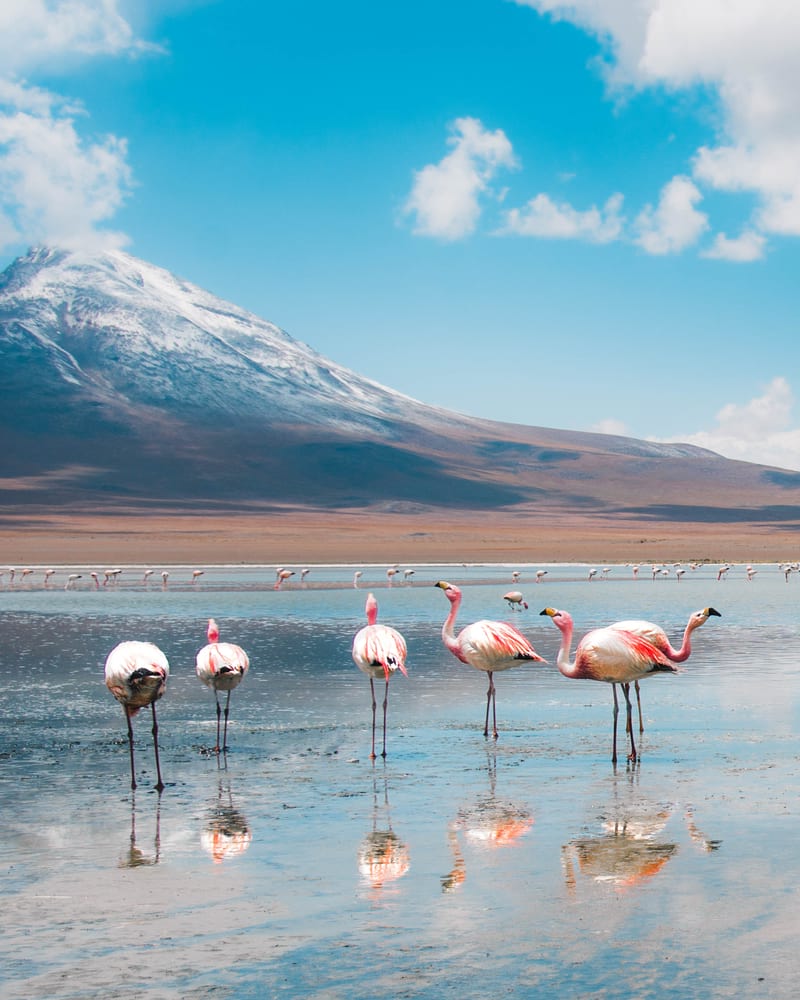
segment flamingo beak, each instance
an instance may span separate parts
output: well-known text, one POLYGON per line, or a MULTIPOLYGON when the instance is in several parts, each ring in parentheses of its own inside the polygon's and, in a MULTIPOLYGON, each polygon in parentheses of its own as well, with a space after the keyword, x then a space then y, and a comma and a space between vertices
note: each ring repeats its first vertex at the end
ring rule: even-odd
POLYGON ((722 617, 720 613, 713 608, 711 607, 705 609, 704 613, 708 616, 722 617))
POLYGON ((434 584, 434 586, 445 590, 449 589, 450 585, 447 581, 439 581, 434 584))
POLYGON ((549 607, 545 607, 539 614, 554 617, 558 614, 557 610, 549 607))

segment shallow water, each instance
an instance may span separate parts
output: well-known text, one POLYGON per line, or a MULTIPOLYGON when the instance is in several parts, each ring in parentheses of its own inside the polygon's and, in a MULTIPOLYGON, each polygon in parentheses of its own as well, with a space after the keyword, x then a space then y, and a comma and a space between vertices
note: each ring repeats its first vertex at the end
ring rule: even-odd
POLYGON ((1 997, 476 997, 481 995, 608 997, 787 997, 796 995, 800 792, 798 649, 800 579, 765 564, 750 583, 739 566, 718 582, 714 566, 654 580, 647 565, 636 581, 627 567, 588 581, 588 566, 550 566, 543 584, 533 584, 533 566, 417 566, 411 582, 387 584, 384 567, 313 567, 302 585, 297 576, 275 592, 273 567, 209 567, 193 586, 190 568, 171 567, 167 589, 126 566, 115 585, 93 589, 88 568, 60 568, 47 589, 40 573, 0 590, 3 631, 0 850, 5 898, 0 935, 1 997), (695 633, 693 654, 680 675, 654 677, 641 684, 646 727, 638 765, 611 765, 611 694, 608 685, 563 679, 554 666, 560 636, 550 620, 536 614, 545 604, 571 610, 578 634, 613 620, 640 616, 660 622, 677 645, 690 612, 711 604, 723 614, 695 633), (487 616, 515 621, 550 662, 496 675, 499 741, 482 738, 486 677, 453 659, 439 639, 448 601, 430 585, 443 577, 464 587, 460 624, 487 616), (165 792, 156 794, 149 712, 135 718, 138 790, 131 793, 125 718, 103 684, 102 667, 109 649, 126 637, 155 641, 172 664, 168 690, 157 708, 165 792), (401 630, 409 643, 409 675, 391 681, 387 761, 369 761, 370 685, 352 662, 349 649, 371 588, 380 601, 380 620, 401 630), (226 639, 248 649, 252 671, 231 698, 230 752, 216 758, 214 696, 194 677, 194 658, 212 614, 226 639), (530 609, 511 613, 501 597, 511 587, 524 591, 530 609), (65 591, 66 573, 83 571, 82 578, 65 591))

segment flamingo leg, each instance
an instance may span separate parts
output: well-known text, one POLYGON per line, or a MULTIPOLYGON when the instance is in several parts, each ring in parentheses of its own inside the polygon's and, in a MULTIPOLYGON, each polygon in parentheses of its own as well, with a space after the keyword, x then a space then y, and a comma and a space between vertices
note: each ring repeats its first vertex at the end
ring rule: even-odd
POLYGON ((493 725, 493 735, 494 739, 498 739, 498 734, 496 722, 496 714, 495 687, 493 683, 493 672, 488 670, 489 685, 487 691, 487 701, 485 722, 485 726, 483 736, 488 737, 489 730, 488 728, 490 705, 492 709, 493 725))
POLYGON ((375 747, 375 737, 376 715, 376 702, 373 679, 370 676, 370 682, 372 701, 372 747, 370 757, 372 760, 376 760, 375 747))
POLYGON ((638 680, 634 682, 636 695, 639 721, 639 727, 640 737, 644 730, 641 707, 640 688, 638 680))
POLYGON ((153 721, 153 725, 152 730, 154 746, 154 752, 157 775, 157 779, 156 790, 160 793, 165 787, 162 779, 159 759, 158 738, 158 728, 156 712, 156 705, 154 700, 151 704, 153 721))
POLYGON ((386 759, 386 727, 387 719, 388 697, 389 684, 387 679, 385 690, 385 695, 383 703, 383 742, 382 757, 386 759))
POLYGON ((227 743, 227 732, 229 713, 230 693, 231 695, 230 689, 227 694, 224 712, 224 725, 222 750, 226 752, 228 748, 227 743))
POLYGON ((613 730, 612 753, 612 763, 617 764, 617 722, 619 710, 618 701, 616 690, 616 684, 612 682, 613 706, 613 730))
POLYGON ((631 750, 628 756, 628 760, 635 763, 637 759, 637 755, 633 732, 632 721, 632 707, 629 694, 630 686, 629 682, 621 685, 626 702, 626 731, 630 737, 631 750))
POLYGON ((133 792, 136 788, 134 754, 134 738, 130 712, 126 706, 123 706, 123 711, 125 712, 128 730, 131 773, 131 788, 133 792))
POLYGON ((218 693, 215 687, 214 691, 216 704, 217 727, 216 742, 213 752, 220 753, 220 730, 221 708, 219 701, 218 693))

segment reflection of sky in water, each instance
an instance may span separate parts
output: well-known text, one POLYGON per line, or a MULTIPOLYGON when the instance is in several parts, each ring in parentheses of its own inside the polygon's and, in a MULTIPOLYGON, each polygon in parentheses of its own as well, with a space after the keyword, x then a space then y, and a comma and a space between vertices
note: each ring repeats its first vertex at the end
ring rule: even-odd
POLYGON ((276 593, 273 569, 209 568, 195 587, 188 572, 172 568, 167 591, 126 569, 114 589, 44 590, 39 584, 0 588, 5 686, 0 708, 0 854, 6 894, 0 950, 7 979, 4 997, 113 996, 134 967, 137 996, 242 995, 398 996, 410 987, 421 997, 483 995, 497 981, 518 995, 689 996, 749 995, 755 986, 774 998, 794 995, 798 867, 796 822, 800 792, 797 576, 787 584, 776 567, 762 566, 751 584, 739 566, 717 583, 715 567, 656 582, 616 566, 605 581, 587 582, 585 567, 552 567, 540 586, 520 567, 418 567, 410 584, 385 582, 385 567, 365 567, 360 589, 352 588, 352 568, 312 568, 303 588, 296 577, 276 593), (559 634, 537 611, 546 604, 571 610, 578 633, 622 617, 653 618, 678 642, 689 613, 710 603, 723 614, 694 634, 694 651, 682 674, 643 681, 643 762, 634 772, 610 767, 611 693, 607 685, 565 680, 554 667, 559 634), (496 747, 481 736, 486 680, 445 651, 439 634, 448 606, 431 584, 444 577, 466 587, 460 624, 483 617, 510 618, 551 663, 507 672, 497 678, 500 739, 496 747), (104 656, 122 638, 148 638, 166 651, 173 671, 158 713, 165 794, 155 795, 148 716, 134 720, 141 785, 131 802, 124 716, 101 681, 104 656), (369 763, 369 689, 349 656, 353 634, 363 623, 367 588, 379 597, 380 620, 402 630, 409 644, 409 675, 391 686, 388 761, 369 763), (251 656, 251 671, 231 699, 230 753, 211 755, 216 721, 213 696, 193 674, 209 616, 251 656), (516 568, 530 611, 511 616, 502 598, 516 568))

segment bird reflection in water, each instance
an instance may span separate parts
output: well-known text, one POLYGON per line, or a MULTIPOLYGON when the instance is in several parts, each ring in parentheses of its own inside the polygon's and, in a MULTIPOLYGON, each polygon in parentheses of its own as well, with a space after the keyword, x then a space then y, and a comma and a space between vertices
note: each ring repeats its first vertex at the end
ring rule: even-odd
POLYGON ((473 804, 459 810, 455 820, 448 827, 448 838, 454 861, 453 869, 441 879, 442 889, 446 892, 453 891, 466 880, 466 864, 459 837, 471 845, 491 849, 516 845, 534 824, 533 814, 521 805, 496 797, 497 765, 497 754, 490 750, 487 756, 487 770, 489 778, 489 792, 477 799, 473 804))
POLYGON ((252 834, 245 816, 234 805, 229 781, 224 784, 221 777, 219 781, 217 799, 210 809, 206 823, 201 833, 201 845, 216 865, 225 861, 241 855, 248 849, 252 840, 252 834))
POLYGON ((363 840, 358 849, 358 869, 363 883, 376 891, 381 891, 404 876, 410 868, 410 857, 408 847, 392 829, 388 791, 388 780, 384 772, 382 802, 379 801, 378 776, 373 774, 373 806, 372 829, 363 840))
POLYGON ((136 829, 136 811, 135 794, 131 794, 131 823, 129 845, 124 855, 120 858, 119 867, 124 868, 134 868, 146 866, 152 866, 158 864, 160 859, 160 818, 161 796, 158 794, 155 810, 155 827, 152 845, 152 851, 148 853, 139 846, 136 829))
MULTIPOLYGON (((664 835, 665 828, 681 808, 677 803, 659 804, 633 794, 632 773, 625 776, 628 786, 626 799, 621 802, 616 782, 614 800, 607 816, 601 819, 602 834, 572 840, 561 849, 567 890, 574 894, 581 878, 608 885, 621 892, 648 882, 657 876, 680 848, 674 839, 664 835)), ((683 808, 683 819, 691 842, 702 851, 711 852, 719 849, 721 841, 709 839, 696 825, 692 806, 683 808)))

